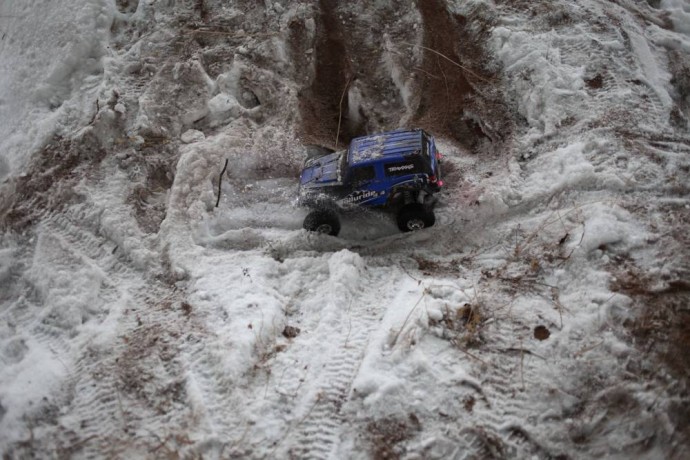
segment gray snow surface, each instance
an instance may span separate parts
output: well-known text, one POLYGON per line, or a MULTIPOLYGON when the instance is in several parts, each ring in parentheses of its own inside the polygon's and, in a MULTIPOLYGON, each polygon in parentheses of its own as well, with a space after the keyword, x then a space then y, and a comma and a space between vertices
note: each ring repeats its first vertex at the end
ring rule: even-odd
POLYGON ((690 3, 686 0, 416 0, 275 0, 15 0, 0 3, 0 452, 3 458, 219 458, 282 459, 686 458, 690 435, 688 372, 690 273, 690 3), (339 238, 307 233, 301 226, 307 211, 296 206, 297 176, 312 146, 341 149, 355 136, 406 127, 421 127, 434 134, 442 154, 445 186, 436 209, 435 227, 402 235, 389 214, 370 212, 345 217, 339 238))

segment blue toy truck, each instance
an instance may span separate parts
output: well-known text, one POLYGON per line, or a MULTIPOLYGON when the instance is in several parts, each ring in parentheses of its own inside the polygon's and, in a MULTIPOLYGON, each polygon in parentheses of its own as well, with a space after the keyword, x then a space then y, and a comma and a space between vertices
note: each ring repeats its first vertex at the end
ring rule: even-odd
POLYGON ((434 138, 423 130, 399 130, 354 138, 347 150, 331 153, 315 158, 308 158, 300 175, 299 204, 312 209, 303 222, 306 230, 337 236, 340 230, 339 213, 363 207, 385 209, 395 213, 399 230, 405 232, 419 230, 434 225, 435 219, 433 208, 435 201, 434 194, 442 189, 443 184, 440 167, 441 155, 436 149, 434 138))

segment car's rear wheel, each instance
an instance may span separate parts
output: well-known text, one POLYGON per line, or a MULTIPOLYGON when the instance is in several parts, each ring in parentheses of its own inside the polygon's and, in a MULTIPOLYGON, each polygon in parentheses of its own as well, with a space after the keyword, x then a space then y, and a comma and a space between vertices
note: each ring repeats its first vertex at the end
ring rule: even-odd
POLYGON ((306 230, 318 233, 327 234, 333 236, 338 236, 340 229, 340 223, 339 218, 336 212, 331 210, 314 210, 307 215, 304 221, 303 226, 306 230))
POLYGON ((435 216, 432 210, 428 209, 420 203, 411 203, 402 207, 397 217, 397 221, 399 229, 404 232, 416 231, 433 226, 435 223, 435 216))

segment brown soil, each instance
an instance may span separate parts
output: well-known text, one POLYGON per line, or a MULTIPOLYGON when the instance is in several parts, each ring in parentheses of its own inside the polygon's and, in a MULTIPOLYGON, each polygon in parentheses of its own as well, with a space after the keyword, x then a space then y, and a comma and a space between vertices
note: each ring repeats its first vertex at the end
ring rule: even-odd
POLYGON ((669 267, 673 267, 669 273, 663 275, 646 273, 631 260, 623 258, 614 259, 615 266, 611 268, 616 278, 611 286, 612 290, 626 295, 632 298, 639 314, 632 320, 626 321, 625 325, 634 337, 639 350, 644 353, 650 353, 654 360, 660 360, 665 363, 676 379, 687 387, 690 382, 690 356, 687 352, 690 347, 690 312, 687 307, 690 303, 690 270, 687 262, 689 254, 690 240, 687 229, 690 225, 690 211, 682 206, 669 204, 660 206, 651 206, 647 209, 636 208, 636 212, 655 229, 660 225, 667 229, 658 241, 652 243, 660 250, 659 256, 666 259, 669 267))
POLYGON ((618 276, 616 282, 612 285, 612 289, 625 294, 633 298, 641 310, 641 315, 626 324, 644 350, 650 351, 664 360, 675 374, 687 382, 690 381, 690 356, 687 352, 690 347, 690 312, 687 308, 690 303, 690 281, 678 279, 672 280, 666 283, 666 287, 660 290, 652 289, 650 285, 651 281, 636 269, 632 268, 618 276))
POLYGON ((534 328, 534 337, 539 340, 542 341, 548 339, 550 336, 550 332, 547 327, 543 326, 544 325, 540 325, 534 328))
MULTIPOLYGON (((690 116, 690 58, 685 54, 673 50, 669 52, 669 65, 672 77, 670 81, 674 89, 673 95, 680 114, 677 115, 686 123, 690 116)), ((685 123, 677 123, 680 127, 684 127, 685 123)))
POLYGON ((172 187, 175 171, 175 165, 177 158, 175 146, 163 145, 156 147, 146 147, 136 154, 136 164, 146 175, 145 181, 133 186, 127 199, 127 203, 132 205, 135 217, 140 228, 147 233, 157 233, 166 215, 165 194, 172 187))
POLYGON ((592 89, 601 89, 603 86, 604 82, 603 77, 601 74, 597 74, 596 76, 590 79, 586 79, 585 82, 587 86, 588 87, 592 89))
MULTIPOLYGON (((336 2, 332 0, 319 0, 320 11, 318 17, 315 49, 316 69, 313 82, 299 94, 299 108, 304 128, 303 135, 308 143, 326 143, 328 138, 335 140, 335 135, 338 131, 339 118, 342 113, 347 113, 347 97, 342 98, 352 74, 352 70, 349 65, 348 54, 342 29, 336 15, 336 2)), ((299 40, 293 44, 296 53, 306 52, 298 47, 302 44, 298 25, 292 25, 291 32, 299 40)), ((347 133, 347 124, 343 124, 341 120, 339 141, 346 143, 355 133, 347 133)))
POLYGON ((420 10, 424 23, 424 46, 429 49, 424 52, 423 68, 437 78, 432 78, 425 74, 422 86, 422 99, 417 111, 417 117, 423 123, 435 126, 460 141, 468 134, 460 131, 469 129, 477 134, 482 134, 480 130, 476 132, 476 127, 469 127, 466 123, 462 126, 455 126, 457 121, 461 120, 469 98, 473 91, 465 71, 457 65, 465 65, 464 60, 455 49, 456 43, 462 43, 458 31, 465 29, 467 19, 458 15, 451 16, 442 0, 420 2, 420 10), (444 58, 429 50, 433 50, 447 58, 444 58), (458 64, 451 63, 448 58, 458 64))
POLYGON ((88 130, 75 139, 69 139, 57 137, 39 152, 24 175, 14 180, 14 194, 4 197, 0 204, 0 228, 7 230, 22 231, 34 223, 36 212, 47 210, 53 211, 59 209, 76 198, 73 187, 91 167, 97 164, 104 158, 106 153, 94 135, 88 130))
POLYGON ((378 460, 383 459, 391 460, 401 458, 403 452, 398 444, 412 437, 421 427, 419 419, 416 415, 411 413, 407 420, 392 418, 387 418, 371 422, 367 426, 367 431, 371 445, 371 458, 378 460))
POLYGON ((690 378, 690 315, 688 308, 690 304, 690 281, 686 279, 674 279, 667 282, 666 287, 660 290, 652 289, 651 279, 633 268, 618 277, 612 288, 631 297, 640 314, 633 320, 623 323, 632 334, 637 349, 652 363, 651 367, 631 367, 630 371, 640 374, 650 380, 659 379, 670 393, 680 396, 668 405, 666 412, 673 426, 678 427, 673 435, 676 443, 676 449, 687 449, 690 432, 690 411, 688 411, 687 401, 690 378))
POLYGON ((116 0, 115 4, 117 8, 120 13, 130 14, 136 11, 140 0, 116 0))
POLYGON ((409 17, 396 21, 399 12, 382 7, 369 10, 369 19, 354 13, 363 1, 341 6, 332 0, 320 0, 313 53, 315 73, 307 76, 303 71, 312 67, 308 57, 310 46, 305 25, 298 19, 289 24, 289 40, 292 58, 296 64, 296 81, 305 81, 306 86, 298 95, 302 125, 298 131, 304 143, 334 147, 337 132, 339 145, 346 145, 352 137, 399 127, 402 120, 412 115, 409 127, 421 127, 436 135, 450 138, 466 148, 479 152, 481 145, 494 144, 509 137, 512 124, 497 75, 484 67, 492 61, 484 46, 488 37, 489 19, 480 15, 470 18, 450 13, 441 0, 430 0, 417 4, 423 27, 416 29, 410 27, 409 17), (406 81, 413 96, 406 106, 385 62, 392 58, 402 74, 401 79, 406 81), (348 91, 356 89, 363 99, 361 107, 353 108, 357 119, 349 119, 348 91), (388 24, 384 35, 380 31, 372 43, 372 29, 378 24, 388 24), (412 43, 418 43, 422 41, 421 54, 412 43), (422 58, 421 66, 416 57, 420 54, 422 58))
POLYGON ((497 75, 482 68, 482 63, 490 61, 482 43, 487 38, 482 30, 487 24, 483 17, 469 18, 449 12, 443 0, 431 0, 418 3, 424 24, 423 44, 424 48, 423 68, 428 72, 423 74, 421 89, 422 97, 415 117, 418 124, 425 127, 432 132, 450 137, 469 149, 476 150, 482 140, 495 140, 509 133, 511 125, 505 104, 496 89, 501 85, 497 75), (482 119, 487 119, 488 125, 503 128, 490 133, 482 119))

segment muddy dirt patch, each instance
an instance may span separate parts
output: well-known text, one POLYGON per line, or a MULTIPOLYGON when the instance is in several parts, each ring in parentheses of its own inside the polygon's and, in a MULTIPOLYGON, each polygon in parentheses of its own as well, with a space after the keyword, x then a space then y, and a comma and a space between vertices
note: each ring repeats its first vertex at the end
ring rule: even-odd
POLYGON ((459 144, 474 151, 480 151, 485 144, 494 144, 508 138, 512 129, 512 121, 502 93, 502 83, 485 45, 488 41, 491 22, 490 15, 483 11, 468 17, 450 12, 445 3, 439 0, 420 2, 417 9, 412 5, 408 8, 391 9, 384 5, 373 6, 356 3, 337 5, 331 0, 321 0, 315 19, 315 36, 312 50, 307 22, 295 21, 289 24, 289 36, 292 58, 301 65, 295 80, 309 82, 298 95, 302 125, 299 134, 308 143, 334 147, 336 136, 340 145, 345 145, 354 136, 402 127, 422 127, 435 134, 453 139, 459 144), (360 14, 361 8, 367 8, 367 15, 360 14), (376 29, 382 24, 387 26, 380 30, 376 29))
POLYGON ((370 450, 371 458, 378 459, 386 459, 390 460, 402 458, 405 451, 401 443, 410 438, 421 429, 421 425, 417 415, 410 413, 407 419, 390 418, 386 418, 372 422, 367 425, 367 430, 370 443, 370 450))
POLYGON ((15 180, 13 185, 14 193, 9 193, 0 200, 0 227, 5 229, 22 230, 32 224, 35 213, 39 211, 59 209, 78 198, 73 190, 74 185, 105 157, 106 152, 92 131, 86 130, 74 139, 56 137, 38 153, 25 174, 15 180))
MULTIPOLYGON (((317 18, 315 47, 313 51, 315 61, 313 82, 299 94, 299 110, 303 124, 303 135, 308 143, 324 143, 328 139, 335 141, 339 123, 341 131, 338 141, 347 142, 354 133, 350 133, 342 123, 341 114, 347 111, 347 102, 343 96, 352 75, 352 70, 349 64, 348 52, 343 31, 336 15, 336 2, 332 0, 320 0, 317 18)), ((295 53, 309 51, 299 49, 299 45, 305 46, 298 26, 294 26, 292 30, 296 40, 295 53)))
POLYGON ((421 98, 415 117, 418 123, 433 132, 448 136, 467 148, 478 152, 483 144, 494 142, 507 138, 512 126, 506 105, 500 92, 502 85, 498 74, 485 68, 483 64, 490 61, 489 53, 483 48, 488 38, 486 31, 490 19, 482 16, 468 17, 450 12, 444 1, 433 0, 418 3, 423 22, 423 45, 424 55, 422 67, 427 71, 422 74, 421 98))

